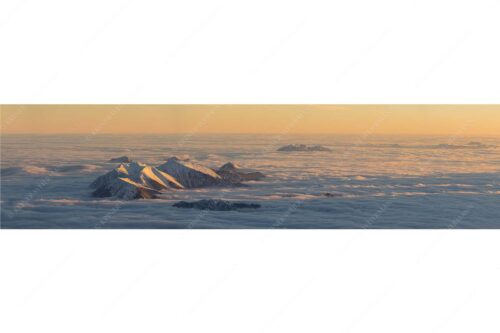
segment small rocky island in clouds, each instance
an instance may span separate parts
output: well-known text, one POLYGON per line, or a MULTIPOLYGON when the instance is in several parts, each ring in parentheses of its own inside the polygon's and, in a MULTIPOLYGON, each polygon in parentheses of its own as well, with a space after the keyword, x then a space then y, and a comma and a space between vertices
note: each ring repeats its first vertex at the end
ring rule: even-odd
POLYGON ((324 152, 330 152, 331 150, 332 149, 319 145, 315 145, 295 144, 291 144, 279 148, 277 151, 284 152, 319 152, 317 151, 324 152))
POLYGON ((224 178, 232 183, 238 183, 246 181, 257 181, 261 180, 266 177, 263 173, 256 171, 246 170, 235 164, 230 162, 228 162, 221 167, 217 170, 217 174, 224 178))
POLYGON ((127 156, 120 156, 122 157, 113 158, 108 161, 110 163, 129 163, 133 161, 127 156))
POLYGON ((255 181, 263 179, 265 175, 259 172, 244 169, 232 163, 227 163, 217 170, 212 169, 186 159, 182 159, 178 157, 171 157, 164 163, 156 167, 139 162, 121 163, 118 167, 99 177, 89 186, 94 189, 92 197, 113 197, 126 200, 139 199, 154 199, 160 194, 171 191, 216 186, 238 186, 247 181, 255 181))

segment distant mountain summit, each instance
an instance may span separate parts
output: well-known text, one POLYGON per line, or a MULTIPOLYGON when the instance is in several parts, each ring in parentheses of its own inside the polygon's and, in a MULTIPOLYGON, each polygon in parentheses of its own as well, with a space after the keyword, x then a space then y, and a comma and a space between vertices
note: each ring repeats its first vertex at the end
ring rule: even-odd
POLYGON ((332 150, 328 148, 320 145, 313 145, 295 144, 291 144, 279 148, 277 151, 284 152, 311 152, 320 151, 329 152, 332 150))
POLYGON ((127 200, 134 199, 148 199, 155 198, 164 191, 198 188, 214 186, 220 186, 239 185, 244 181, 259 180, 265 177, 262 173, 258 172, 245 171, 233 163, 228 163, 223 166, 217 171, 196 163, 192 162, 187 159, 181 159, 177 157, 171 157, 163 164, 157 167, 153 167, 139 162, 123 163, 116 168, 94 180, 89 186, 94 189, 92 196, 97 197, 114 197, 127 200))

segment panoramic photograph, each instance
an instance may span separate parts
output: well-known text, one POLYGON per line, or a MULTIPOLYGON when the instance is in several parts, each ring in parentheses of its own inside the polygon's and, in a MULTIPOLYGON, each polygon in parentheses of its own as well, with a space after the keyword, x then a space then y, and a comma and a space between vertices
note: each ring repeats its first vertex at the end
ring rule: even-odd
POLYGON ((500 228, 500 105, 1 105, 1 229, 178 229, 255 229, 478 229, 500 228))

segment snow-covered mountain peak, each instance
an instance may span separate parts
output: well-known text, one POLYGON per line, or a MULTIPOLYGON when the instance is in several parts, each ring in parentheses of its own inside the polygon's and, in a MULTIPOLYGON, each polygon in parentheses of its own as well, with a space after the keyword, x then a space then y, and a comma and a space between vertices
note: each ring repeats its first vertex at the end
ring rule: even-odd
POLYGON ((90 186, 95 189, 92 195, 96 197, 115 197, 125 199, 150 198, 154 198, 164 190, 197 188, 213 186, 219 186, 240 185, 242 181, 259 180, 266 176, 259 172, 245 171, 236 164, 228 162, 217 171, 194 162, 176 157, 172 157, 160 166, 155 167, 139 162, 122 163, 117 167, 109 172, 97 178, 90 186))
POLYGON ((97 178, 90 186, 96 189, 92 195, 101 197, 105 196, 112 196, 129 199, 132 198, 153 197, 159 190, 176 189, 180 189, 185 188, 174 177, 155 168, 139 162, 133 162, 129 163, 122 163, 116 168, 104 175, 97 178))
POLYGON ((158 169, 174 177, 182 185, 187 188, 194 188, 208 186, 212 186, 222 184, 222 178, 213 170, 209 168, 193 162, 180 160, 177 158, 170 158, 163 164, 157 167, 158 169))

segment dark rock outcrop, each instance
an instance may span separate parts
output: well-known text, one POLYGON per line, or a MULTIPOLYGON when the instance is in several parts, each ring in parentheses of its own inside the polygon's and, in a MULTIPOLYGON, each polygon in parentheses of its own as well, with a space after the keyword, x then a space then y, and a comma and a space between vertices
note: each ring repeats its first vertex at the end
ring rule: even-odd
POLYGON ((243 209, 258 209, 262 205, 253 203, 233 202, 222 200, 215 200, 209 199, 211 200, 202 200, 191 202, 181 201, 173 205, 174 207, 181 208, 191 208, 203 210, 222 211, 229 211, 243 209))
POLYGON ((340 193, 335 193, 328 192, 321 194, 326 197, 331 198, 341 197, 344 196, 340 193))

